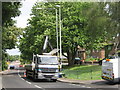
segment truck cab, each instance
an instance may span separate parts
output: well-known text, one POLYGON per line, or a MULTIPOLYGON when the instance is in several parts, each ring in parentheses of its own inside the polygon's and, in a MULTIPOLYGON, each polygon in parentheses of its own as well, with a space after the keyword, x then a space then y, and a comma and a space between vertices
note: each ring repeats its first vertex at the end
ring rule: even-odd
POLYGON ((59 59, 57 56, 43 55, 35 55, 33 56, 33 60, 32 64, 28 65, 25 66, 26 72, 26 76, 28 77, 30 77, 28 76, 33 77, 34 80, 39 79, 50 79, 54 81, 56 81, 58 79, 59 75, 60 66, 59 59))

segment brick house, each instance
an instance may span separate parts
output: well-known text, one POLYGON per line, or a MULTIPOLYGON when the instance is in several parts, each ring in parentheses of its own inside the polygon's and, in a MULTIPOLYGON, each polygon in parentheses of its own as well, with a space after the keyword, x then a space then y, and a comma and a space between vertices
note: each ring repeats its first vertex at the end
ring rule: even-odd
MULTIPOLYGON (((100 50, 91 50, 89 57, 90 56, 94 58, 98 58, 101 59, 105 58, 106 54, 111 55, 115 54, 118 50, 120 53, 120 35, 119 35, 114 39, 114 41, 109 43, 112 43, 105 46, 105 47, 100 50), (108 53, 107 51, 108 49, 108 53), (106 51, 106 49, 107 49, 107 50, 106 51)), ((79 46, 78 47, 77 55, 75 56, 80 57, 81 57, 82 60, 85 60, 87 56, 85 49, 79 46)))
MULTIPOLYGON (((106 55, 105 49, 107 46, 107 49, 110 48, 110 51, 108 51, 108 55, 112 55, 116 53, 119 49, 120 52, 120 42, 117 46, 117 51, 116 50, 116 46, 114 44, 108 45, 103 48, 100 50, 91 50, 90 54, 88 55, 94 58, 102 59, 105 58, 105 53, 106 55)), ((85 60, 87 56, 85 49, 84 49, 79 46, 78 48, 77 55, 75 56, 80 57, 81 57, 82 60, 85 60)))
POLYGON ((93 50, 91 51, 90 56, 94 57, 92 58, 97 58, 101 59, 105 58, 105 49, 104 48, 100 50, 93 50))

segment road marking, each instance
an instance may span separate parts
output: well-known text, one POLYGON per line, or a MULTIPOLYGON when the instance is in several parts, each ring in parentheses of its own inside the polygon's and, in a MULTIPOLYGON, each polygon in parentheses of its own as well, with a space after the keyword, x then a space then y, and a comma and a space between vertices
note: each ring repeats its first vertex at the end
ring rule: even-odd
POLYGON ((87 87, 85 86, 80 86, 83 87, 87 87))
POLYGON ((20 78, 23 80, 26 80, 22 78, 20 78))
POLYGON ((43 88, 37 85, 33 85, 38 88, 43 88))
POLYGON ((21 79, 21 75, 19 74, 18 75, 21 79))
POLYGON ((19 69, 18 71, 18 75, 22 80, 26 81, 26 83, 31 84, 33 83, 29 82, 22 78, 22 77, 19 73, 19 69))
POLYGON ((31 84, 31 82, 25 81, 29 84, 31 84))
POLYGON ((25 81, 25 78, 24 80, 20 74, 19 73, 19 69, 18 71, 18 75, 21 79, 25 81))
POLYGON ((71 85, 83 87, 90 88, 92 87, 90 87, 80 85, 72 84, 68 84, 71 85))
POLYGON ((69 84, 72 85, 77 85, 75 84, 69 84))
POLYGON ((77 86, 81 86, 82 85, 70 84, 71 85, 77 86))

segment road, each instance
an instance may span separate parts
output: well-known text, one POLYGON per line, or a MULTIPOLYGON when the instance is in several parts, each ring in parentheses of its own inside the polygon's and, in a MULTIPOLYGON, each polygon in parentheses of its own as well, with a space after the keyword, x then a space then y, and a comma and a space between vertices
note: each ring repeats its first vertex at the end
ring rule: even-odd
MULTIPOLYGON (((20 90, 58 90, 60 89, 65 90, 69 89, 67 90, 104 90, 102 89, 96 88, 98 85, 102 87, 101 88, 106 86, 99 83, 91 85, 75 84, 60 82, 59 81, 55 82, 50 81, 46 80, 42 81, 39 80, 35 82, 32 81, 32 79, 27 79, 29 78, 24 77, 23 72, 24 74, 24 70, 11 70, 6 73, 8 74, 2 75, 2 86, 4 89, 2 90, 17 90, 15 89, 20 90), (93 87, 94 85, 94 89, 93 87)), ((113 87, 115 88, 118 86, 116 85, 113 87)), ((117 90, 119 89, 114 89, 117 90)), ((110 88, 109 86, 108 88, 110 88)), ((111 90, 113 90, 112 88, 111 90)))

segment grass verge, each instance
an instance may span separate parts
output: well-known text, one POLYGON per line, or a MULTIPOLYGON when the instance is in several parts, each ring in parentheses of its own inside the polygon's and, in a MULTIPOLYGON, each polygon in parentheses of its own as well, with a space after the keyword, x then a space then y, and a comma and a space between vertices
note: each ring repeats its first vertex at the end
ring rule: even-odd
POLYGON ((64 68, 62 72, 62 73, 66 74, 65 75, 68 79, 83 80, 100 80, 101 78, 101 66, 97 65, 81 65, 79 66, 65 67, 64 68))

